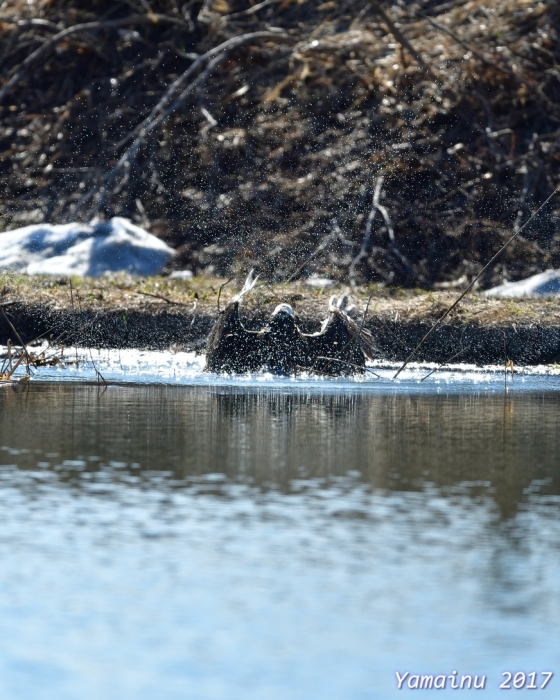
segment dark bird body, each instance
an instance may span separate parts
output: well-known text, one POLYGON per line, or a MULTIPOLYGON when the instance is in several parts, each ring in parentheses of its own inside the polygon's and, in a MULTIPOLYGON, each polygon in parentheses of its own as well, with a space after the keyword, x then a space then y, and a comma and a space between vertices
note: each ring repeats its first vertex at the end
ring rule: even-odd
POLYGON ((322 375, 351 375, 364 371, 366 359, 375 357, 375 346, 371 334, 354 321, 332 298, 329 304, 328 316, 318 333, 303 334, 297 326, 294 312, 288 304, 281 304, 275 309, 268 326, 258 331, 245 329, 239 317, 239 303, 242 297, 255 283, 249 277, 243 290, 222 310, 209 336, 208 343, 206 371, 220 373, 240 373, 268 371, 278 374, 289 375, 299 372, 309 372, 322 375))

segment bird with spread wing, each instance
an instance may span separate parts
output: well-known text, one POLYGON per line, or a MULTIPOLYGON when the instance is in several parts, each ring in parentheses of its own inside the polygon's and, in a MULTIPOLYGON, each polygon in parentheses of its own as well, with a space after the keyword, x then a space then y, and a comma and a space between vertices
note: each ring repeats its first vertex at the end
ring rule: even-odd
POLYGON ((209 335, 206 362, 206 371, 220 373, 241 373, 267 371, 277 374, 289 375, 302 372, 335 376, 356 374, 364 372, 367 359, 372 359, 377 355, 373 336, 363 326, 352 319, 346 311, 347 297, 330 297, 327 317, 318 332, 307 334, 299 329, 292 306, 284 303, 276 307, 267 326, 257 331, 246 329, 239 318, 239 304, 244 295, 254 288, 257 279, 251 271, 242 289, 221 312, 209 335))

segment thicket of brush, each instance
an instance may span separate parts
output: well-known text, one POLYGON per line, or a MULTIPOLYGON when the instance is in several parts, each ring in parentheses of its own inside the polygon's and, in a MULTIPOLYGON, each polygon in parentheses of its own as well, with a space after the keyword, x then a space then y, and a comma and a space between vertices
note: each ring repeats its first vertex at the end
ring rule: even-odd
MULTIPOLYGON (((560 181, 560 9, 556 0, 424 0, 395 3, 367 0, 93 0, 0 0, 0 229, 43 221, 58 222, 124 214, 180 249, 175 265, 226 274, 255 266, 275 280, 316 271, 336 278, 428 287, 442 281, 466 282, 560 181)), ((560 265, 560 202, 554 202, 484 277, 484 286, 560 265)))

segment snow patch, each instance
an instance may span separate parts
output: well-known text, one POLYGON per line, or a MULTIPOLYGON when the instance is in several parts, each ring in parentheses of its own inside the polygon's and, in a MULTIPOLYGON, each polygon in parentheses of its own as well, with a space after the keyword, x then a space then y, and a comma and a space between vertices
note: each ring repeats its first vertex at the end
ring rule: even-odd
POLYGON ((190 270, 179 270, 172 272, 169 279, 189 280, 193 278, 193 272, 190 270))
POLYGON ((335 284, 334 280, 324 277, 313 275, 306 279, 305 283, 310 286, 321 289, 331 286, 335 284))
POLYGON ((0 234, 0 269, 32 274, 94 276, 99 276, 105 273, 122 271, 138 275, 151 275, 159 273, 176 252, 161 240, 124 218, 116 217, 110 220, 91 224, 73 223, 60 225, 40 224, 27 226, 0 234))
POLYGON ((560 270, 548 270, 517 282, 509 282, 484 292, 486 296, 505 297, 523 297, 527 296, 538 297, 543 297, 560 294, 560 270))

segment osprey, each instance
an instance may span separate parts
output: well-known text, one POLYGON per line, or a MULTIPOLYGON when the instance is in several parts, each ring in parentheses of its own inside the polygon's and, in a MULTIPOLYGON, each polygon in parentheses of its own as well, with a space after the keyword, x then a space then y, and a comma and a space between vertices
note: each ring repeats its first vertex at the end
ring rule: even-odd
POLYGON ((209 335, 206 362, 206 371, 220 373, 242 373, 264 371, 285 375, 307 372, 323 375, 350 375, 364 372, 366 359, 372 359, 376 354, 373 336, 345 312, 347 298, 330 297, 328 315, 317 333, 305 334, 298 328, 292 307, 284 303, 276 307, 267 326, 257 331, 246 330, 239 317, 239 304, 243 296, 254 287, 256 280, 251 271, 240 293, 233 298, 221 312, 209 335))

